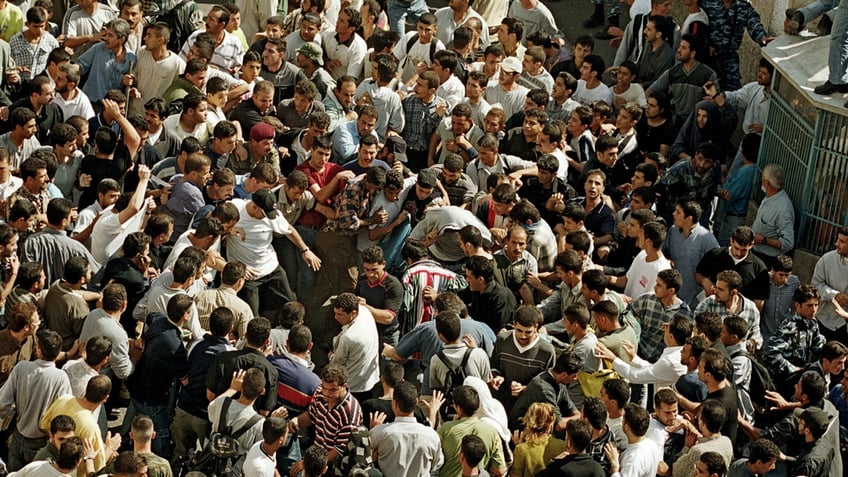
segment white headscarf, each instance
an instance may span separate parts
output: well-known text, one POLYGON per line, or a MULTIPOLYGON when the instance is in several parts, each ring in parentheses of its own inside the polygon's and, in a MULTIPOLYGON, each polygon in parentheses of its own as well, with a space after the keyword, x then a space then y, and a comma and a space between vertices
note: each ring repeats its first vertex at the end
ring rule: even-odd
POLYGON ((480 403, 480 407, 476 414, 479 418, 493 426, 497 431, 500 437, 508 443, 510 439, 510 434, 507 415, 503 406, 500 402, 493 398, 487 384, 478 377, 467 376, 462 384, 473 387, 478 392, 480 403))

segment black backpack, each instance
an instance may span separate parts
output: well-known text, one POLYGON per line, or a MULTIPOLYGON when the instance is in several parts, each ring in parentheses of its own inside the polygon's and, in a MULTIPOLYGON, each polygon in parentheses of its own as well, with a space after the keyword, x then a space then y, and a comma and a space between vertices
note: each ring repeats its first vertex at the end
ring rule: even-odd
POLYGON ((776 389, 769 371, 760 361, 746 351, 740 350, 731 355, 731 359, 739 356, 743 356, 749 359, 752 365, 750 382, 748 388, 740 388, 744 391, 748 393, 754 406, 757 415, 762 415, 768 412, 771 406, 770 402, 765 399, 766 391, 775 391, 776 389))
POLYGON ((248 449, 242 449, 238 441, 240 437, 262 419, 261 415, 255 414, 240 428, 233 433, 229 425, 225 424, 229 407, 233 399, 227 396, 223 404, 217 428, 211 435, 201 452, 191 457, 185 470, 202 472, 208 477, 241 477, 243 462, 248 449))
POLYGON ((170 35, 167 47, 171 52, 179 52, 182 47, 188 38, 202 23, 203 13, 199 6, 192 0, 183 0, 169 8, 158 11, 147 12, 153 21, 167 24, 170 29, 170 35), (198 26, 198 19, 200 22, 198 26))
POLYGON ((453 367, 442 349, 437 354, 438 358, 447 368, 447 373, 443 382, 443 388, 441 390, 444 394, 445 402, 441 409, 442 415, 445 419, 452 410, 453 399, 452 394, 455 388, 463 384, 467 374, 465 369, 473 349, 474 348, 467 348, 458 367, 453 367))
MULTIPOLYGON (((416 32, 407 42, 406 47, 406 53, 408 57, 412 47, 419 41, 420 37, 416 32)), ((429 60, 432 64, 436 51, 437 45, 438 40, 434 37, 430 43, 429 56, 429 60)))

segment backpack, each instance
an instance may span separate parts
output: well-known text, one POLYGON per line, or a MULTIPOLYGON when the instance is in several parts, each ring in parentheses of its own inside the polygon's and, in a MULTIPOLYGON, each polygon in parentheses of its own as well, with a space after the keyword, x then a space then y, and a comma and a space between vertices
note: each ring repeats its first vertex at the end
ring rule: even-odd
POLYGON ((776 389, 769 371, 760 361, 746 351, 741 350, 731 354, 731 359, 739 356, 743 356, 749 359, 751 363, 751 377, 748 389, 741 388, 744 392, 748 393, 757 415, 763 415, 768 411, 771 405, 765 398, 766 391, 775 391, 776 389))
POLYGON ((229 425, 225 424, 228 411, 232 398, 227 396, 223 404, 217 428, 210 436, 206 444, 200 453, 190 458, 186 470, 203 472, 207 477, 242 477, 242 465, 248 449, 242 449, 238 441, 239 438, 261 420, 262 416, 255 414, 239 429, 233 433, 229 425))
MULTIPOLYGON (((412 47, 420 40, 420 36, 416 32, 407 42, 406 47, 407 57, 412 47)), ((430 62, 432 63, 436 50, 438 40, 434 37, 430 42, 429 57, 430 62)))
POLYGON ((448 413, 452 410, 453 401, 452 396, 454 389, 462 385, 467 375, 465 368, 472 352, 474 348, 467 348, 458 367, 452 366, 445 354, 444 350, 440 350, 437 354, 438 359, 447 367, 447 372, 443 381, 443 387, 441 390, 444 394, 445 402, 440 410, 444 418, 447 418, 448 413))
MULTIPOLYGON (((409 53, 411 49, 420 39, 419 35, 416 33, 406 42, 406 55, 399 63, 401 74, 401 80, 405 82, 407 81, 416 74, 416 63, 410 59, 409 53)), ((438 41, 435 37, 430 41, 429 58, 430 63, 432 63, 438 41)))

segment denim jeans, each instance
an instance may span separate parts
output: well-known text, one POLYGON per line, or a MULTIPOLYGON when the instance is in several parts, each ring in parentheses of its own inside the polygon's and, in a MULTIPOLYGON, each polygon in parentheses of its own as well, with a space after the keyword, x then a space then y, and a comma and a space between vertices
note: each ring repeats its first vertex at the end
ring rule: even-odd
POLYGON ((844 84, 848 83, 848 0, 841 0, 836 11, 831 32, 828 61, 829 71, 829 81, 834 84, 844 84))
POLYGON ((152 443, 152 452, 157 455, 170 461, 172 449, 170 430, 173 415, 172 408, 168 405, 155 405, 143 403, 131 398, 121 429, 122 442, 130 442, 129 434, 133 419, 138 415, 144 415, 150 417, 153 422, 156 436, 152 443))
MULTIPOLYGON (((803 14, 805 22, 808 23, 823 14, 829 12, 834 9, 834 4, 835 0, 816 0, 798 9, 803 14)), ((835 11, 829 16, 833 17, 836 13, 835 11)))
POLYGON ((398 33, 401 38, 405 33, 405 24, 407 19, 413 23, 417 23, 419 17, 429 11, 425 0, 413 0, 406 2, 399 0, 388 0, 387 6, 390 30, 398 33))
POLYGON ((32 439, 24 436, 16 429, 13 433, 9 445, 9 452, 7 469, 11 472, 19 470, 32 461, 40 449, 45 446, 47 442, 47 438, 32 439))
POLYGON ((406 239, 411 232, 411 227, 410 222, 407 218, 402 224, 398 226, 389 234, 384 237, 377 245, 383 250, 386 263, 386 270, 392 271, 400 268, 404 261, 401 255, 401 251, 406 239))

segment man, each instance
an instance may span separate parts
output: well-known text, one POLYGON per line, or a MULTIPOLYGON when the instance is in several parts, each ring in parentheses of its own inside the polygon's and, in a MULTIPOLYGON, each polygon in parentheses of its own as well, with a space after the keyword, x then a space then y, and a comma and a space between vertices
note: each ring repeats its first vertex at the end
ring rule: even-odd
POLYGON ((825 253, 816 264, 811 282, 819 291, 822 297, 822 305, 817 316, 820 326, 820 331, 828 341, 836 340, 844 343, 848 341, 848 332, 843 318, 836 313, 834 301, 842 308, 848 309, 848 276, 842 274, 848 271, 846 261, 848 254, 848 225, 838 228, 835 250, 825 253))
MULTIPOLYGON (((666 327, 677 315, 692 319, 692 312, 688 305, 678 297, 677 291, 681 288, 683 280, 681 273, 674 269, 667 269, 659 272, 652 293, 646 293, 639 296, 630 302, 630 309, 641 329, 640 340, 637 347, 639 357, 651 363, 657 362, 667 345, 665 341, 666 327)), ((678 346, 683 346, 685 342, 685 336, 682 341, 678 342, 678 346)))
POLYGON ((513 329, 498 336, 492 355, 492 368, 494 376, 490 384, 494 390, 493 395, 508 409, 512 407, 524 391, 532 378, 553 366, 555 358, 553 346, 539 337, 539 329, 542 323, 542 314, 534 307, 524 305, 515 312, 513 320, 513 329))
POLYGON ((130 32, 129 24, 124 20, 119 18, 110 21, 104 25, 103 37, 101 42, 94 45, 77 58, 76 62, 80 65, 82 74, 88 74, 88 78, 82 88, 91 101, 98 102, 102 101, 108 91, 114 89, 122 89, 126 86, 131 86, 130 75, 132 65, 136 63, 136 54, 124 48, 130 32))
POLYGON ((249 323, 245 334, 246 342, 243 349, 221 352, 215 358, 206 375, 206 395, 210 401, 225 392, 230 386, 234 371, 257 367, 262 371, 265 377, 265 391, 259 399, 256 405, 258 412, 264 416, 268 416, 272 410, 276 408, 277 386, 279 375, 276 369, 267 359, 264 351, 268 348, 271 326, 267 319, 259 317, 254 319, 249 323))
MULTIPOLYGON (((726 410, 728 415, 735 415, 738 411, 738 398, 736 392, 726 378, 729 367, 728 360, 721 351, 711 347, 703 352, 700 359, 698 369, 698 378, 706 385, 707 391, 706 399, 717 399, 726 410)), ((721 429, 721 434, 730 438, 731 442, 735 441, 738 427, 735 419, 726 419, 721 429)), ((693 412, 700 404, 688 400, 678 393, 679 404, 684 410, 693 412)))
MULTIPOLYGON (((321 385, 316 391, 307 411, 293 418, 289 423, 289 427, 292 432, 314 426, 316 438, 314 443, 328 451, 328 461, 330 465, 343 455, 352 433, 362 422, 362 411, 359 403, 347 389, 347 377, 343 368, 331 365, 324 368, 321 374, 321 385)), ((299 470, 299 465, 295 464, 293 471, 299 470)))
POLYGON ((749 227, 741 226, 735 229, 731 237, 730 246, 726 247, 716 248, 706 253, 698 264, 695 279, 702 287, 706 296, 713 295, 712 289, 719 273, 726 270, 732 270, 738 273, 742 280, 740 285, 739 292, 748 299, 752 300, 760 307, 762 303, 768 296, 768 270, 761 260, 750 252, 753 247, 754 237, 753 231, 749 227))
POLYGON ((672 47, 666 38, 672 27, 672 22, 670 18, 658 15, 651 15, 648 19, 644 29, 644 38, 645 44, 637 61, 638 69, 638 83, 644 88, 648 87, 665 71, 674 65, 675 55, 672 47))
POLYGON ((168 461, 157 455, 152 452, 151 443, 156 436, 152 419, 146 416, 136 416, 131 425, 130 437, 133 443, 133 452, 143 457, 149 469, 150 475, 158 475, 165 476, 172 475, 171 467, 168 461))
POLYGON ((360 302, 364 301, 364 306, 371 314, 376 322, 380 343, 379 349, 381 350, 384 344, 397 345, 400 333, 400 325, 397 314, 400 308, 404 292, 403 287, 398 279, 386 271, 386 264, 382 248, 373 245, 362 252, 364 279, 360 278, 356 287, 356 295, 360 297, 360 302))
POLYGON ((246 141, 250 139, 250 134, 253 127, 260 122, 266 116, 274 114, 275 87, 275 83, 270 81, 258 81, 254 86, 252 95, 249 101, 244 101, 231 111, 229 121, 241 123, 243 139, 246 141))
POLYGON ((107 263, 114 253, 118 251, 127 235, 140 229, 148 205, 153 203, 151 198, 149 202, 144 199, 150 174, 149 168, 143 164, 138 166, 139 183, 134 193, 121 196, 110 209, 104 210, 103 214, 96 222, 91 232, 92 254, 98 263, 107 263))
POLYGON ((203 439, 210 433, 208 412, 209 400, 206 391, 206 375, 213 364, 217 355, 226 351, 233 351, 234 347, 229 343, 229 336, 234 324, 234 317, 231 311, 225 308, 217 308, 211 314, 207 328, 211 332, 194 345, 187 361, 186 384, 180 389, 174 417, 170 429, 170 434, 174 444, 173 462, 186 456, 189 449, 196 445, 197 439, 203 439))
POLYGON ((622 427, 628 442, 627 448, 621 455, 615 445, 607 443, 605 447, 606 454, 610 461, 610 470, 613 476, 621 476, 620 471, 626 468, 629 476, 650 477, 656 474, 657 468, 662 458, 662 451, 654 441, 646 438, 650 418, 648 412, 637 404, 631 403, 624 406, 623 423, 622 427))
POLYGON ((635 298, 653 289, 658 272, 671 268, 672 264, 662 253, 661 249, 666 239, 666 229, 664 225, 658 222, 648 222, 642 227, 642 231, 637 243, 642 250, 636 256, 624 277, 610 277, 610 284, 619 287, 624 287, 624 294, 629 297, 635 298))
POLYGON ((196 31, 187 39, 180 53, 182 57, 186 58, 191 47, 195 42, 198 36, 203 33, 210 33, 216 41, 216 47, 209 63, 223 70, 232 74, 241 66, 241 61, 244 53, 240 41, 233 35, 226 31, 226 26, 229 21, 230 13, 222 6, 216 6, 210 10, 205 19, 205 29, 196 31))
POLYGON ((761 475, 765 475, 775 468, 775 465, 781 453, 779 449, 772 441, 762 438, 755 441, 751 444, 748 458, 738 459, 731 464, 728 470, 727 477, 753 477, 761 475))
POLYGON ((29 361, 36 356, 36 350, 35 335, 41 323, 37 309, 34 305, 27 303, 19 303, 9 307, 6 312, 6 319, 10 325, 0 333, 0 386, 8 380, 10 374, 18 362, 29 361))
POLYGON ((138 414, 149 415, 154 421, 154 429, 159 436, 153 440, 152 448, 157 455, 166 458, 171 457, 171 448, 169 431, 170 421, 165 410, 170 399, 170 387, 186 376, 186 364, 187 354, 182 335, 182 328, 191 316, 193 304, 192 298, 184 294, 179 294, 171 297, 167 307, 167 315, 156 313, 148 316, 146 330, 142 338, 144 342, 144 350, 134 372, 126 382, 131 394, 131 399, 121 433, 128 436, 134 417, 138 414))
POLYGON ((523 67, 520 60, 509 55, 501 61, 499 75, 496 83, 493 81, 488 84, 485 95, 486 101, 490 104, 499 103, 506 114, 507 119, 522 109, 529 89, 519 84, 518 80, 523 71, 523 67))
POLYGON ((240 449, 249 449, 260 440, 263 418, 254 408, 254 402, 266 391, 266 384, 263 371, 257 368, 238 369, 234 374, 227 390, 218 396, 209 403, 209 416, 211 428, 214 431, 230 428, 233 433, 246 429, 237 439, 240 449), (234 397, 238 392, 239 398, 234 397))
POLYGON ((53 101, 56 92, 54 87, 45 76, 37 76, 29 83, 27 96, 17 101, 10 106, 10 111, 20 108, 26 108, 31 110, 35 113, 37 129, 37 134, 36 136, 41 143, 47 144, 49 137, 49 131, 56 125, 64 121, 64 117, 61 108, 53 101))
POLYGON ((284 39, 286 45, 285 58, 286 61, 294 63, 299 50, 304 44, 313 43, 320 47, 322 41, 319 34, 322 24, 322 19, 320 15, 312 12, 305 12, 300 21, 300 25, 298 29, 289 33, 284 39))
POLYGON ((348 121, 353 121, 358 117, 354 109, 356 102, 355 95, 357 87, 357 79, 349 75, 345 75, 337 79, 335 88, 332 89, 332 93, 328 93, 321 102, 325 105, 325 109, 331 120, 327 131, 332 132, 340 125, 348 121))
POLYGON ((548 71, 544 67, 544 63, 546 58, 544 49, 540 46, 532 46, 526 50, 522 64, 522 73, 518 80, 519 84, 530 89, 544 89, 549 95, 553 92, 554 86, 554 79, 548 71))
POLYGON ((443 44, 448 45, 452 42, 454 32, 472 18, 478 19, 482 24, 482 32, 479 41, 481 48, 485 48, 490 44, 489 35, 489 29, 485 20, 475 9, 471 8, 469 0, 459 0, 450 3, 448 6, 440 8, 435 11, 438 26, 437 37, 443 44))
POLYGON ((458 416, 457 420, 446 423, 439 428, 438 435, 441 441, 442 451, 445 457, 445 462, 439 473, 440 477, 455 477, 461 475, 461 455, 458 451, 463 437, 470 434, 478 435, 485 443, 485 456, 480 463, 490 472, 495 475, 501 475, 507 471, 500 437, 495 428, 475 416, 480 406, 480 398, 476 390, 470 386, 463 385, 456 388, 453 395, 454 407, 458 416))
POLYGON ((828 413, 818 408, 808 408, 800 414, 798 422, 798 431, 803 439, 804 444, 794 464, 792 471, 794 475, 825 475, 832 474, 831 470, 833 466, 834 452, 838 452, 827 440, 822 438, 830 427, 828 413))
POLYGON ((689 318, 682 316, 675 316, 669 323, 663 326, 663 340, 666 347, 656 362, 649 362, 637 356, 633 347, 622 342, 622 347, 627 353, 632 363, 627 363, 606 347, 602 340, 598 343, 596 353, 602 356, 604 360, 612 361, 614 369, 625 379, 634 384, 652 384, 657 388, 673 385, 679 377, 685 374, 685 369, 681 362, 681 351, 687 337, 691 335, 692 326, 689 318))
POLYGON ((591 106, 594 101, 602 101, 608 105, 612 106, 614 99, 613 91, 601 81, 605 66, 603 58, 597 55, 588 55, 584 59, 580 69, 580 77, 577 88, 574 94, 574 100, 586 106, 591 106))
POLYGON ((323 105, 323 100, 336 86, 336 82, 323 66, 323 49, 314 43, 308 42, 303 45, 297 50, 295 60, 296 65, 301 69, 310 81, 316 88, 319 94, 318 99, 323 105))
POLYGON ((244 240, 228 240, 227 261, 240 261, 247 266, 249 279, 244 285, 239 296, 250 305, 254 316, 264 316, 259 312, 276 312, 285 302, 296 300, 286 275, 280 266, 278 258, 271 245, 274 233, 284 235, 297 246, 307 264, 316 272, 321 266, 321 261, 304 242, 297 231, 281 216, 276 208, 276 200, 271 192, 263 188, 254 192, 251 200, 236 199, 232 201, 239 210, 239 220, 235 226, 245 231, 244 240), (260 308, 260 294, 264 295, 260 308))
POLYGON ((62 34, 66 36, 64 46, 72 49, 74 58, 78 58, 87 50, 105 37, 102 27, 108 22, 116 17, 116 13, 110 6, 91 0, 79 0, 66 13, 62 26, 62 34))
POLYGON ((79 211, 75 225, 70 237, 89 248, 91 234, 96 223, 99 219, 103 211, 114 205, 121 196, 121 186, 116 180, 106 178, 100 181, 96 189, 96 200, 90 205, 79 211))
MULTIPOLYGON (((274 352, 268 359, 279 372, 278 395, 279 404, 288 409, 291 415, 299 414, 307 410, 312 396, 321 383, 320 379, 312 370, 314 365, 309 358, 313 344, 311 331, 305 325, 295 325, 290 328, 281 353, 274 352)), ((273 347, 274 332, 280 330, 274 329, 271 334, 273 347)))
MULTIPOLYGON (((448 154, 458 154, 466 163, 475 158, 476 147, 483 135, 482 130, 474 124, 471 107, 465 103, 452 108, 450 117, 441 120, 429 141, 428 165, 439 164, 445 164, 448 154), (440 141, 443 146, 437 158, 436 154, 440 141)), ((463 200, 458 202, 451 202, 455 205, 461 205, 466 202, 463 200)))
MULTIPOLYGON (((557 476, 568 477, 600 477, 606 475, 604 468, 586 451, 594 444, 593 435, 595 429, 587 421, 571 420, 566 425, 566 438, 567 452, 564 458, 554 458, 548 465, 545 470, 536 475, 543 477, 553 477, 557 476)), ((608 430, 605 435, 609 435, 608 430)))
MULTIPOLYGON (((509 16, 505 16, 497 30, 498 42, 502 47, 501 59, 496 62, 503 64, 504 57, 514 57, 518 60, 518 64, 521 64, 526 48, 521 40, 524 38, 524 22, 520 19, 509 16)), ((490 56, 487 52, 486 57, 490 56)))
POLYGON ((335 27, 335 31, 326 31, 321 33, 321 38, 328 60, 325 66, 334 79, 338 80, 346 74, 357 78, 361 75, 367 49, 365 41, 357 32, 362 22, 361 14, 356 8, 348 7, 340 11, 335 27))
POLYGON ((367 309, 359 303, 359 298, 352 293, 346 292, 337 296, 333 301, 334 318, 342 328, 341 333, 333 340, 335 345, 330 358, 330 366, 335 365, 343 369, 348 377, 348 386, 351 393, 357 401, 362 402, 373 397, 373 392, 379 380, 379 339, 374 318, 367 309))
POLYGON ((61 280, 57 280, 49 289, 45 298, 45 320, 48 327, 60 334, 62 341, 62 350, 74 355, 79 347, 79 343, 75 343, 80 334, 84 318, 89 314, 89 308, 81 290, 91 280, 91 269, 88 260, 83 256, 74 256, 66 262, 61 280))
POLYGON ((378 139, 375 127, 378 121, 379 113, 373 106, 367 105, 360 109, 359 115, 356 121, 352 121, 338 126, 333 134, 333 151, 337 159, 337 163, 343 164, 351 160, 358 150, 362 137, 371 135, 378 139))
POLYGON ((763 344, 759 325, 760 321, 759 312, 754 302, 746 297, 741 293, 742 281, 740 274, 733 270, 726 270, 718 274, 713 289, 713 295, 709 296, 696 307, 695 314, 700 314, 706 312, 716 313, 719 317, 738 316, 742 317, 748 324, 749 332, 745 339, 752 341, 755 349, 759 349, 763 344))
POLYGON ((47 432, 48 436, 47 444, 34 456, 33 461, 56 460, 59 454, 59 450, 64 442, 75 435, 76 424, 70 416, 60 415, 51 420, 49 428, 47 432))
POLYGON ((715 63, 720 74, 720 85, 729 91, 735 91, 741 87, 740 61, 738 51, 742 43, 743 33, 747 28, 750 38, 760 47, 764 47, 775 38, 768 35, 760 20, 759 14, 750 4, 734 3, 729 5, 713 0, 702 0, 700 5, 709 18, 709 40, 711 48, 715 51, 712 59, 715 63), (733 19, 729 18, 732 10, 733 19))
POLYGON ((116 380, 126 380, 134 370, 136 362, 133 361, 130 355, 130 348, 138 349, 140 344, 128 339, 127 333, 120 325, 120 318, 127 305, 127 294, 124 285, 113 283, 104 288, 102 294, 102 307, 93 310, 85 317, 79 337, 80 342, 85 343, 96 336, 104 336, 113 344, 108 363, 101 370, 101 374, 109 376, 116 380))
POLYGON ((719 401, 709 399, 701 405, 698 417, 697 434, 695 427, 691 424, 686 425, 686 432, 697 436, 695 443, 684 450, 674 463, 671 469, 673 477, 680 477, 689 476, 692 468, 698 468, 696 460, 709 460, 710 454, 717 454, 723 467, 726 468, 733 457, 734 445, 728 438, 721 433, 722 426, 729 416, 719 401))
POLYGON ((567 307, 573 304, 580 303, 587 304, 582 294, 582 280, 583 266, 581 258, 576 251, 566 250, 556 255, 554 262, 555 272, 562 284, 558 289, 554 290, 543 284, 536 285, 536 289, 545 294, 549 289, 552 293, 543 301, 538 306, 543 316, 545 323, 554 323, 562 317, 567 307))
MULTIPOLYGON (((479 191, 487 191, 487 181, 490 175, 499 173, 507 174, 511 180, 518 179, 525 175, 531 175, 535 170, 535 164, 531 161, 526 161, 516 157, 499 153, 499 140, 497 136, 487 133, 482 136, 477 143, 478 158, 468 163, 465 172, 477 186, 479 191)), ((507 215, 502 212, 498 212, 497 215, 507 215)))
POLYGON ((492 260, 493 276, 495 282, 511 291, 517 297, 521 297, 524 302, 530 304, 535 302, 532 283, 537 287, 542 287, 541 282, 537 283, 538 266, 535 257, 527 251, 528 232, 522 227, 518 226, 510 227, 505 238, 506 245, 492 256, 483 255, 478 252, 485 252, 482 247, 482 236, 477 229, 467 230, 474 226, 467 226, 459 232, 467 255, 471 257, 477 255, 492 260), (479 246, 477 241, 479 236, 479 246))
POLYGON ((703 85, 709 82, 713 83, 717 82, 717 75, 713 70, 700 61, 706 58, 706 48, 702 39, 688 34, 681 36, 680 44, 677 50, 676 58, 678 62, 659 76, 646 90, 646 95, 650 96, 654 93, 668 93, 674 100, 674 123, 681 125, 693 110, 697 102, 702 100, 704 95, 703 85))
POLYGON ((591 169, 585 175, 583 200, 579 202, 586 212, 584 223, 587 231, 593 235, 593 243, 597 248, 613 241, 613 233, 615 229, 615 218, 613 210, 603 198, 606 180, 606 174, 599 169, 591 169))
POLYGON ((775 334, 771 336, 766 346, 764 346, 763 361, 768 366, 775 381, 784 381, 798 371, 814 363, 819 355, 826 341, 825 337, 819 333, 819 326, 815 318, 821 301, 819 291, 811 285, 802 285, 793 293, 794 314, 781 324, 775 334))
MULTIPOLYGON (((83 396, 77 397, 71 394, 66 394, 56 398, 40 419, 40 428, 48 429, 53 419, 60 415, 66 415, 72 418, 76 424, 75 436, 90 442, 93 447, 93 458, 94 468, 101 468, 117 453, 121 440, 120 435, 108 432, 105 443, 94 413, 107 399, 112 389, 110 379, 105 376, 96 376, 90 379, 83 396)), ((81 469, 76 473, 80 477, 84 477, 85 469, 81 469)))
POLYGON ((674 206, 682 200, 695 200, 701 207, 702 213, 698 220, 705 227, 709 225, 708 219, 712 213, 712 202, 716 194, 717 187, 720 183, 721 172, 720 161, 725 157, 719 146, 710 141, 699 144, 694 156, 688 159, 681 159, 668 169, 657 184, 656 191, 661 198, 658 202, 658 212, 667 222, 671 222, 671 215, 674 206))
POLYGON ((46 283, 52 283, 63 275, 65 263, 73 256, 84 256, 91 265, 92 273, 96 274, 100 270, 100 265, 82 243, 69 237, 66 232, 69 226, 73 205, 71 199, 57 198, 50 201, 47 206, 47 225, 42 231, 30 236, 24 244, 21 253, 24 261, 34 261, 44 264, 44 270, 46 277, 46 283))
MULTIPOLYGON (((89 469, 94 468, 93 463, 89 463, 92 459, 87 456, 84 441, 80 438, 75 436, 68 438, 57 452, 56 459, 36 461, 29 464, 17 471, 9 475, 48 475, 52 474, 65 476, 74 474, 81 463, 85 462, 85 466, 89 469)), ((80 467, 79 471, 84 472, 88 470, 80 467)))
POLYGON ((494 280, 494 270, 492 261, 484 257, 476 256, 469 259, 465 265, 465 274, 471 294, 471 303, 469 310, 472 316, 477 316, 496 333, 505 327, 512 317, 517 305, 515 298, 511 291, 498 282, 494 280))
POLYGON ((8 117, 12 130, 0 136, 0 146, 4 146, 8 151, 11 156, 11 165, 13 169, 19 168, 21 164, 25 159, 29 158, 32 152, 41 147, 41 144, 36 136, 37 130, 36 116, 34 112, 28 108, 18 108, 10 113, 8 117))
POLYGON ((440 85, 439 77, 435 72, 425 71, 415 79, 415 83, 413 88, 414 94, 404 98, 402 104, 404 115, 406 119, 402 133, 407 145, 408 167, 413 170, 420 170, 428 164, 429 147, 431 136, 444 116, 447 110, 447 105, 444 99, 435 94, 440 85))
POLYGON ((564 352, 557 357, 553 367, 542 372, 531 380, 522 394, 508 412, 510 428, 523 428, 526 424, 522 425, 522 419, 532 404, 537 402, 550 404, 554 410, 554 431, 560 432, 566 429, 566 425, 572 420, 579 419, 583 416, 570 399, 567 387, 572 383, 576 382, 578 372, 582 369, 582 360, 572 352, 564 352))
POLYGON ((211 314, 220 307, 226 307, 234 313, 235 321, 233 332, 236 337, 241 338, 245 336, 247 326, 254 316, 250 306, 237 295, 245 283, 246 268, 244 264, 237 262, 226 263, 221 274, 221 285, 217 288, 203 290, 194 297, 197 308, 200 325, 203 329, 208 329, 211 314))
POLYGON ((431 389, 439 391, 449 397, 454 388, 462 383, 454 381, 449 382, 449 378, 455 379, 457 371, 466 377, 472 376, 488 382, 492 379, 489 358, 485 351, 481 349, 471 348, 461 341, 461 318, 454 312, 442 312, 436 318, 436 329, 439 339, 444 345, 443 349, 431 358, 429 366, 429 385, 431 389))
POLYGON ((137 112, 152 99, 164 97, 164 93, 186 67, 186 62, 177 54, 168 50, 167 46, 172 32, 166 23, 158 23, 148 26, 143 39, 144 46, 136 52, 138 61, 133 73, 136 79, 134 86, 140 96, 137 101, 132 102, 133 109, 137 112))
POLYGON ((454 74, 458 64, 459 59, 455 53, 449 51, 444 50, 436 52, 433 56, 433 70, 439 77, 440 84, 436 91, 436 96, 440 97, 446 101, 448 110, 451 110, 461 102, 465 95, 465 89, 461 79, 454 74))
POLYGON ((698 222, 703 212, 700 206, 696 201, 688 200, 679 202, 674 206, 673 219, 673 225, 670 229, 663 250, 665 255, 673 262, 681 277, 681 283, 678 294, 683 301, 689 305, 693 305, 699 292, 696 277, 696 268, 704 256, 711 250, 718 248, 716 237, 698 222))
POLYGON ((391 404, 395 417, 393 422, 384 425, 380 419, 372 420, 371 435, 371 445, 378 467, 386 475, 406 476, 410 477, 425 474, 433 474, 441 467, 444 461, 439 437, 434 430, 415 421, 414 413, 418 400, 418 391, 412 382, 404 381, 397 385, 393 393, 391 404))
MULTIPOLYGON (((523 180, 523 184, 519 190, 521 197, 526 198, 540 211, 541 216, 552 228, 560 223, 561 217, 556 209, 560 195, 564 201, 571 201, 577 196, 574 188, 569 185, 558 175, 561 168, 561 163, 555 155, 548 153, 543 153, 536 163, 538 177, 530 177, 523 180)), ((546 130, 552 132, 546 127, 538 136, 536 147, 538 152, 541 144, 554 139, 544 134, 546 130)))
POLYGON ((164 128, 180 140, 184 140, 189 137, 195 137, 203 144, 207 143, 210 133, 206 120, 208 109, 208 103, 205 96, 198 92, 193 92, 186 95, 182 98, 182 111, 168 117, 163 123, 164 128))
POLYGON ((785 174, 783 168, 776 164, 768 164, 763 169, 761 186, 765 193, 765 197, 757 210, 757 214, 751 227, 754 234, 754 245, 753 252, 759 256, 770 265, 778 255, 785 255, 793 249, 795 236, 794 232, 795 216, 793 203, 784 189, 785 174))
POLYGON ((39 427, 40 416, 45 412, 53 401, 60 396, 71 392, 71 387, 67 375, 55 367, 55 362, 62 353, 61 349, 62 341, 58 333, 50 330, 41 330, 37 336, 37 361, 22 362, 13 369, 8 381, 0 389, 0 409, 8 413, 15 413, 17 417, 14 431, 9 447, 9 470, 17 470, 33 460, 36 453, 46 442, 46 435, 39 427))
MULTIPOLYGON (((276 471, 276 458, 277 452, 288 442, 288 433, 286 419, 278 417, 272 417, 265 420, 262 425, 262 435, 263 439, 252 446, 245 457, 243 468, 246 477, 263 477, 275 475, 276 471)), ((291 421, 287 424, 291 425, 291 421)))
POLYGON ((35 208, 35 214, 29 219, 26 231, 23 234, 24 238, 42 229, 47 222, 46 213, 49 202, 49 195, 47 191, 48 179, 46 162, 38 156, 47 157, 53 156, 52 151, 38 151, 37 155, 32 156, 21 164, 20 173, 23 185, 9 197, 5 204, 6 208, 6 217, 10 217, 13 205, 20 199, 24 199, 30 202, 35 208))

